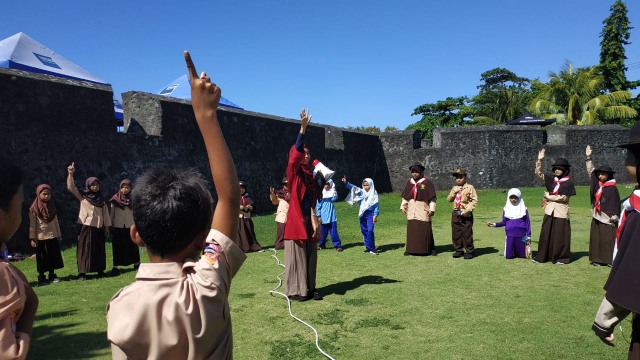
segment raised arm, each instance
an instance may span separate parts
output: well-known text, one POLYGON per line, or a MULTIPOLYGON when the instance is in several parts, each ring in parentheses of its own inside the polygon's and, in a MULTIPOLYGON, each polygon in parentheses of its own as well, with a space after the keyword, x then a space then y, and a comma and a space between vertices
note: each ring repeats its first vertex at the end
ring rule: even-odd
POLYGON ((586 167, 588 175, 591 176, 591 175, 595 169, 595 167, 593 164, 592 157, 591 159, 592 152, 592 148, 591 150, 590 145, 587 145, 585 152, 586 158, 586 167))
POLYGON ((270 187, 269 190, 269 197, 272 204, 277 206, 279 203, 278 197, 277 196, 273 187, 270 187))
POLYGON ((74 178, 73 173, 74 175, 75 169, 74 162, 72 162, 72 164, 67 168, 68 172, 67 183, 67 190, 73 194, 75 198, 79 201, 83 200, 82 196, 78 190, 75 185, 74 178))
POLYGON ((199 77, 188 51, 184 51, 184 55, 190 79, 192 104, 196 120, 205 144, 213 181, 217 191, 218 199, 211 226, 233 240, 237 239, 237 230, 239 215, 238 207, 240 192, 235 166, 220 128, 217 116, 217 110, 221 94, 221 89, 211 82, 210 77, 203 71, 199 77))
POLYGON ((537 159, 535 165, 535 173, 537 177, 543 181, 544 181, 544 173, 543 173, 541 168, 542 164, 542 160, 544 159, 545 155, 545 149, 541 149, 538 154, 537 159))

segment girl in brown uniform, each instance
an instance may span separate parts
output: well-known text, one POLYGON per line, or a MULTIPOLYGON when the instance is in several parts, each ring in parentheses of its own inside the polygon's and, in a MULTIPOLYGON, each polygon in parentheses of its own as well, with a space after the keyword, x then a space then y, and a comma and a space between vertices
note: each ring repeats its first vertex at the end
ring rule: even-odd
POLYGON ((402 199, 400 210, 407 216, 407 233, 405 255, 437 255, 435 248, 431 219, 435 212, 436 208, 436 195, 434 186, 432 182, 424 176, 424 166, 417 162, 409 168, 411 174, 411 178, 406 185, 401 195, 402 199))
POLYGON ((140 264, 140 256, 138 246, 131 240, 130 233, 130 229, 133 224, 133 214, 130 206, 131 180, 125 179, 120 182, 119 191, 111 197, 109 201, 111 205, 110 214, 112 225, 112 238, 113 268, 110 275, 115 276, 120 274, 119 266, 123 266, 134 265, 134 270, 138 268, 140 264))
POLYGON ((36 249, 36 256, 38 276, 38 285, 45 285, 49 283, 58 283, 60 280, 55 273, 55 269, 60 269, 64 267, 59 244, 61 233, 55 205, 52 199, 52 190, 50 186, 46 184, 40 184, 36 190, 36 197, 29 210, 29 218, 30 222, 29 235, 31 246, 36 249), (45 272, 48 272, 48 281, 45 276, 45 272))

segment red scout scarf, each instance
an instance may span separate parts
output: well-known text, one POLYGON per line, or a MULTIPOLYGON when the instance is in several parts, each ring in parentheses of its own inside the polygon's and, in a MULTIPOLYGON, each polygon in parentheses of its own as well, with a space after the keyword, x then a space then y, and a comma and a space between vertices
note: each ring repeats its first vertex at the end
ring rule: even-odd
POLYGON ((454 204, 454 210, 459 210, 461 205, 461 200, 462 188, 461 190, 457 192, 455 197, 454 204))
POLYGON ((603 189, 607 187, 616 186, 616 181, 615 179, 611 179, 603 183, 604 182, 598 181, 598 183, 599 187, 595 194, 595 203, 594 207, 597 213, 601 213, 601 199, 603 191, 603 189))
POLYGON ((640 212, 640 197, 635 192, 631 194, 628 200, 628 207, 626 201, 624 205, 625 208, 622 215, 618 228, 616 232, 616 246, 619 246, 619 242, 621 235, 622 231, 623 231, 627 216, 631 211, 635 211, 640 212))
POLYGON ((417 194, 417 189, 418 185, 425 181, 427 179, 423 177, 421 179, 416 182, 412 177, 410 181, 413 186, 412 192, 412 196, 415 201, 416 200, 417 194))
POLYGON ((555 186, 552 192, 553 195, 557 195, 559 194, 559 190, 561 183, 562 183, 569 180, 570 178, 571 177, 568 176, 558 179, 558 177, 554 177, 554 182, 555 186))

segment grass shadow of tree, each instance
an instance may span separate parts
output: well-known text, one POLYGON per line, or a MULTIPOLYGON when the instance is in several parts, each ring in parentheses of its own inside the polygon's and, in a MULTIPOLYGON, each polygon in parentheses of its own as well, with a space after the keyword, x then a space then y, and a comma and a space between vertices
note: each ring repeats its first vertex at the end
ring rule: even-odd
POLYGON ((381 284, 396 283, 401 281, 393 279, 388 279, 378 275, 367 275, 362 277, 354 278, 353 280, 341 282, 329 285, 318 290, 325 296, 334 294, 337 295, 345 295, 347 291, 350 291, 356 289, 361 286, 366 285, 376 285, 381 284))
POLYGON ((98 330, 91 332, 79 332, 73 333, 73 328, 85 324, 70 322, 65 322, 64 319, 74 319, 74 313, 77 311, 66 311, 41 314, 37 314, 34 324, 33 336, 29 352, 29 358, 36 359, 83 359, 92 358, 105 355, 105 350, 110 347, 105 330, 98 330), (62 320, 53 324, 50 320, 47 324, 42 322, 53 318, 62 320), (75 344, 75 346, 69 346, 69 344, 75 344))

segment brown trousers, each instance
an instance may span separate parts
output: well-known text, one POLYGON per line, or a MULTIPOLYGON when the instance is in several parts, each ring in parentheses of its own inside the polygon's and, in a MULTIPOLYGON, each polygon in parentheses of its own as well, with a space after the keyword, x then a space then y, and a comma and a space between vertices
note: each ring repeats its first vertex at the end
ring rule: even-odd
POLYGON ((458 216, 455 211, 452 214, 451 226, 452 224, 452 241, 456 252, 464 252, 465 247, 467 253, 473 253, 475 248, 473 242, 473 213, 468 216, 458 216))

